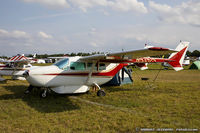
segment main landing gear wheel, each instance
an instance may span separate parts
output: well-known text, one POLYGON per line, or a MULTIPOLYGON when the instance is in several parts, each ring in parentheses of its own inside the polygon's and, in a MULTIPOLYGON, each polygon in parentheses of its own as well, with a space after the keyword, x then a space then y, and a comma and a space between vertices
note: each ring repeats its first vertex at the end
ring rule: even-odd
POLYGON ((104 90, 98 90, 97 95, 98 96, 105 96, 106 94, 104 90))
POLYGON ((40 93, 40 97, 42 98, 46 98, 47 96, 47 90, 46 89, 44 90, 40 93))
POLYGON ((104 90, 102 90, 98 84, 94 82, 93 84, 99 89, 97 92, 97 96, 105 96, 106 94, 104 90))
POLYGON ((32 85, 28 85, 30 86, 26 89, 28 90, 25 90, 24 94, 28 94, 32 91, 33 87, 32 85))

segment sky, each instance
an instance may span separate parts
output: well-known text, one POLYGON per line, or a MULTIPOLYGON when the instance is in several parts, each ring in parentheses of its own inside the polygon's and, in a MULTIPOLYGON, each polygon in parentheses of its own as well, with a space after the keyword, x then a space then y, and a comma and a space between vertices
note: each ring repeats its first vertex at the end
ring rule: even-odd
POLYGON ((199 42, 200 36, 200 0, 126 0, 1 0, 0 3, 0 55, 11 56, 18 54, 53 54, 79 52, 118 52, 124 50, 133 50, 143 48, 145 43, 156 46, 160 46, 170 48, 176 48, 180 41, 187 41, 191 42, 189 50, 200 50, 200 46, 199 42))

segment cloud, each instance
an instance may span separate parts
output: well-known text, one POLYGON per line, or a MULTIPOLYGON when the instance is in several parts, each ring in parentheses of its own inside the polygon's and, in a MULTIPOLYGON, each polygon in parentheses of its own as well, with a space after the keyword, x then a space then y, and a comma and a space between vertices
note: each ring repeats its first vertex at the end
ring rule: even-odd
MULTIPOLYGON (((87 12, 88 9, 98 7, 105 9, 103 8, 109 8, 117 11, 126 12, 130 11, 138 13, 146 13, 148 12, 146 7, 145 6, 143 2, 139 2, 138 0, 22 0, 22 1, 30 3, 38 3, 45 6, 53 8, 58 8, 62 7, 64 8, 68 8, 72 6, 76 8, 78 8, 82 10, 83 12, 87 12)), ((106 13, 107 15, 107 13, 104 9, 104 13, 106 13)))
POLYGON ((40 38, 47 39, 51 39, 52 37, 52 36, 47 34, 47 33, 40 31, 39 33, 38 31, 38 35, 40 38))
POLYGON ((26 32, 22 31, 14 30, 16 31, 14 31, 11 33, 13 37, 18 38, 28 38, 29 36, 26 32))
POLYGON ((69 6, 68 2, 65 0, 23 0, 24 2, 33 3, 38 3, 45 6, 52 8, 61 8, 59 7, 64 8, 68 8, 69 6))
POLYGON ((9 32, 3 29, 0 29, 0 36, 5 35, 9 34, 7 33, 9 32))
POLYGON ((1 50, 1 54, 8 55, 13 55, 14 53, 17 54, 16 52, 23 51, 23 50, 26 51, 27 49, 25 48, 29 48, 31 45, 31 35, 26 32, 18 30, 8 31, 4 29, 0 29, 0 42, 1 50))
POLYGON ((41 19, 52 18, 62 16, 69 15, 69 13, 65 13, 67 12, 63 13, 59 13, 46 15, 36 16, 25 18, 24 17, 23 21, 27 21, 41 19))
POLYGON ((88 8, 91 8, 97 6, 105 6, 103 7, 107 6, 108 2, 107 0, 69 0, 73 5, 79 8, 83 11, 86 12, 88 8))
POLYGON ((146 6, 145 8, 144 3, 140 2, 139 2, 136 0, 117 0, 115 1, 111 1, 109 2, 109 6, 114 9, 120 11, 124 11, 124 12, 128 11, 132 11, 142 13, 146 13, 148 12, 146 6))
POLYGON ((173 24, 175 25, 169 25, 163 24, 165 25, 154 25, 148 26, 146 25, 128 27, 122 31, 120 32, 121 36, 121 40, 127 40, 129 43, 137 41, 137 43, 141 44, 142 42, 142 46, 144 46, 143 44, 147 43, 151 45, 157 46, 161 46, 171 48, 175 48, 178 44, 180 40, 184 41, 188 41, 192 43, 191 44, 190 48, 194 50, 195 49, 199 49, 199 41, 198 37, 199 33, 199 29, 195 27, 189 25, 185 25, 183 29, 183 25, 173 24))
POLYGON ((10 32, 6 30, 2 29, 0 29, 0 37, 3 38, 13 38, 17 39, 24 38, 29 38, 30 37, 27 33, 23 31, 15 30, 10 32))
POLYGON ((155 1, 150 1, 149 4, 150 9, 155 12, 158 16, 158 18, 162 21, 170 23, 174 23, 189 24, 195 26, 200 26, 200 1, 195 1, 181 2, 183 3, 174 7, 169 6, 169 5, 164 4, 160 4, 153 2, 155 1))
POLYGON ((89 44, 93 47, 98 47, 97 43, 95 42, 90 42, 89 44))
POLYGON ((66 37, 62 39, 57 38, 55 39, 50 35, 46 33, 41 31, 37 33, 28 33, 24 31, 18 30, 9 31, 4 29, 0 29, 0 41, 1 51, 1 55, 15 55, 21 53, 32 53, 36 52, 45 53, 47 50, 52 51, 56 50, 57 46, 63 44, 67 44, 66 37))
POLYGON ((71 3, 79 8, 85 12, 86 12, 88 8, 92 8, 96 6, 104 7, 108 7, 118 11, 126 12, 129 11, 133 11, 139 13, 147 13, 147 9, 142 2, 138 2, 138 0, 113 0, 115 1, 107 0, 70 0, 71 3))

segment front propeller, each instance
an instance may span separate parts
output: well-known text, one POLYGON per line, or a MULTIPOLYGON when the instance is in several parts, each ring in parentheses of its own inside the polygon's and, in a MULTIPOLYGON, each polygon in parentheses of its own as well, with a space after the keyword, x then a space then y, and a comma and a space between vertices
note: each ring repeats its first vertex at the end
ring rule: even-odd
POLYGON ((23 75, 25 78, 29 76, 29 70, 26 70, 23 74, 23 75))

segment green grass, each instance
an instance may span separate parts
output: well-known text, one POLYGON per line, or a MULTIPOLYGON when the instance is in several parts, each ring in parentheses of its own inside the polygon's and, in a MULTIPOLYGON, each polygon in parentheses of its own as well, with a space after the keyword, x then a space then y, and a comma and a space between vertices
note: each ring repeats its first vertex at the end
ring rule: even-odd
POLYGON ((134 132, 137 127, 142 128, 200 128, 200 71, 196 70, 185 70, 178 72, 171 70, 161 70, 155 82, 153 80, 158 72, 160 70, 150 70, 144 71, 137 70, 133 73, 134 85, 130 84, 114 87, 103 87, 107 94, 105 97, 97 97, 95 92, 91 89, 90 93, 70 96, 71 95, 61 95, 51 94, 45 99, 39 99, 39 91, 34 90, 32 94, 28 95, 22 94, 29 84, 25 81, 9 80, 5 83, 0 84, 0 131, 3 132, 10 133, 14 132, 16 133, 27 132, 31 133, 44 132, 53 132, 57 133, 62 132, 134 132), (149 78, 149 82, 140 80, 141 77, 145 77, 149 78))

